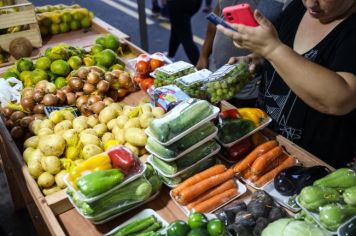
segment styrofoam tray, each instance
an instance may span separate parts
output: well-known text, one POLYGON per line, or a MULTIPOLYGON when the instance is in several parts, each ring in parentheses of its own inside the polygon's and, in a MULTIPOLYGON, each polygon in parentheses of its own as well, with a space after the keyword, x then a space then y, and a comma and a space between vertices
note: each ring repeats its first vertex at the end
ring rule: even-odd
POLYGON ((353 217, 352 217, 338 228, 337 233, 338 236, 344 236, 346 235, 342 235, 340 231, 345 227, 347 227, 347 225, 353 221, 356 221, 356 216, 355 216, 353 217))
MULTIPOLYGON (((150 209, 144 209, 144 210, 140 212, 112 230, 104 235, 105 236, 110 236, 114 235, 114 233, 123 227, 136 220, 143 219, 145 218, 153 215, 156 219, 162 223, 162 228, 164 228, 168 226, 169 225, 167 221, 164 219, 157 213, 154 210, 150 209)), ((158 231, 159 233, 160 231, 161 233, 162 229, 158 231)))
POLYGON ((213 106, 213 113, 202 120, 188 129, 184 131, 178 135, 166 142, 165 143, 161 142, 155 137, 154 136, 150 130, 150 128, 145 129, 145 133, 149 136, 153 138, 155 141, 164 146, 167 146, 177 141, 198 128, 216 117, 218 114, 220 110, 218 107, 213 106))
POLYGON ((102 215, 115 210, 115 208, 113 208, 109 210, 98 215, 92 217, 88 216, 85 216, 73 201, 71 197, 67 194, 67 196, 71 204, 72 204, 82 217, 90 221, 94 224, 102 224, 107 222, 119 216, 128 212, 141 206, 157 197, 159 195, 160 191, 158 191, 153 195, 146 199, 146 200, 139 202, 132 207, 123 211, 113 215, 103 220, 99 221, 95 221, 94 218, 100 217, 102 215))
POLYGON ((236 140, 232 142, 226 144, 219 140, 218 136, 217 138, 218 142, 222 144, 223 146, 228 148, 239 142, 255 133, 260 130, 266 127, 271 123, 272 120, 268 115, 264 122, 257 127, 255 129, 248 133, 236 140))
POLYGON ((147 167, 147 166, 140 161, 137 162, 141 165, 140 166, 139 172, 135 173, 134 174, 129 176, 125 176, 124 180, 122 182, 111 189, 99 195, 92 197, 87 197, 80 192, 80 191, 75 189, 72 185, 70 181, 68 180, 69 174, 65 175, 63 179, 63 180, 69 189, 77 194, 80 200, 86 202, 86 203, 90 203, 95 201, 107 195, 131 182, 135 180, 143 175, 147 167))
POLYGON ((151 164, 156 171, 161 175, 162 175, 166 177, 171 177, 169 178, 175 177, 185 172, 193 167, 197 165, 203 161, 214 155, 215 155, 220 151, 221 147, 219 146, 218 145, 217 149, 212 152, 208 155, 202 158, 194 164, 184 169, 180 170, 178 170, 175 174, 171 175, 169 175, 161 171, 155 164, 152 159, 152 155, 151 155, 147 158, 147 162, 151 164))
POLYGON ((299 207, 294 207, 288 204, 288 202, 290 198, 290 196, 284 196, 282 195, 275 189, 273 180, 271 181, 262 188, 262 190, 266 191, 269 195, 273 197, 275 201, 276 201, 281 205, 293 212, 295 213, 301 210, 301 208, 299 207))
MULTIPOLYGON (((246 186, 237 179, 236 178, 234 179, 237 187, 238 194, 234 197, 228 201, 211 211, 207 213, 210 213, 214 212, 224 206, 236 199, 240 196, 244 194, 247 190, 246 186)), ((172 194, 172 189, 170 192, 170 196, 176 205, 177 205, 188 217, 191 212, 187 207, 183 206, 177 202, 172 194)))
POLYGON ((173 158, 166 158, 159 155, 152 150, 146 145, 145 147, 147 151, 160 159, 165 161, 167 162, 171 162, 176 160, 188 153, 192 151, 200 146, 216 137, 218 131, 217 127, 215 127, 215 131, 211 134, 202 140, 190 147, 184 151, 180 153, 180 154, 173 158))

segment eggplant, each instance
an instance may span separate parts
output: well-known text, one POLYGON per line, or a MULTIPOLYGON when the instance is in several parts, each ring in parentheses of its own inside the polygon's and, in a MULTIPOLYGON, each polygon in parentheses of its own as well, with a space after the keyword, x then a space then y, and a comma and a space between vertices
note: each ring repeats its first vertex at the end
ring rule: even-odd
POLYGON ((227 230, 230 236, 253 236, 251 228, 244 225, 237 223, 236 223, 229 225, 227 228, 227 230))
POLYGON ((273 222, 281 218, 284 218, 288 216, 287 212, 282 208, 280 207, 274 206, 270 211, 268 216, 268 220, 271 222, 273 222))
POLYGON ((269 223, 269 220, 263 217, 259 217, 256 221, 256 224, 254 228, 253 229, 253 235, 256 236, 260 236, 264 228, 266 228, 269 223))
POLYGON ((281 195, 286 196, 292 196, 300 193, 301 189, 307 186, 312 185, 314 181, 323 177, 329 174, 330 170, 323 166, 303 167, 301 166, 293 166, 282 171, 275 177, 274 182, 274 187, 281 195))
POLYGON ((235 217, 235 223, 237 223, 243 225, 247 227, 253 227, 255 224, 256 223, 254 218, 252 214, 250 212, 246 211, 241 211, 237 213, 235 217))

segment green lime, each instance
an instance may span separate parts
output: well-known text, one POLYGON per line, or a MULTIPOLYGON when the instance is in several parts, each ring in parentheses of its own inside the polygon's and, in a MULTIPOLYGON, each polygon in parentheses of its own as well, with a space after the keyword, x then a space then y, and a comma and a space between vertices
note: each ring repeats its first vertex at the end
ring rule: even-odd
POLYGON ((8 68, 7 70, 8 72, 12 72, 16 73, 19 78, 20 73, 17 69, 17 66, 15 65, 13 66, 8 68))
POLYGON ((104 36, 100 36, 96 38, 95 43, 95 44, 99 44, 103 46, 105 46, 105 37, 104 36))
POLYGON ((56 78, 54 83, 57 89, 61 89, 63 87, 67 85, 67 80, 63 77, 58 77, 56 78))
POLYGON ((72 15, 68 12, 64 12, 66 13, 63 13, 61 17, 63 22, 69 23, 72 19, 72 15))
POLYGON ((51 34, 56 35, 54 34, 59 34, 60 32, 60 28, 59 24, 52 24, 51 27, 50 32, 51 30, 51 34))
POLYGON ((81 27, 84 28, 89 28, 91 25, 91 19, 88 17, 84 17, 81 21, 81 27))
POLYGON ((76 20, 72 20, 70 23, 70 28, 72 31, 77 30, 79 29, 81 25, 80 26, 80 21, 76 20))
POLYGON ((104 47, 115 51, 120 45, 119 39, 115 36, 110 34, 106 36, 105 39, 104 43, 104 47))
POLYGON ((94 55, 104 50, 105 48, 100 44, 94 44, 91 48, 91 54, 94 55))
POLYGON ((98 65, 101 65, 105 67, 109 67, 115 63, 117 58, 117 54, 112 50, 110 49, 106 49, 102 51, 95 55, 95 60, 98 65))
POLYGON ((120 64, 116 64, 112 65, 109 69, 109 71, 116 70, 124 70, 125 68, 125 66, 120 64))
POLYGON ((60 27, 60 29, 61 33, 65 33, 70 31, 70 27, 68 23, 64 22, 63 22, 59 25, 60 27))
POLYGON ((40 28, 40 32, 42 36, 46 36, 49 35, 50 31, 49 33, 49 28, 46 26, 42 25, 38 28, 40 28))
POLYGON ((50 18, 52 22, 52 24, 60 24, 61 22, 61 15, 58 13, 53 13, 50 17, 50 18))
POLYGON ((195 213, 191 213, 188 218, 188 224, 192 229, 202 227, 206 227, 208 221, 205 215, 202 214, 198 212, 193 212, 195 213))
POLYGON ((13 77, 17 79, 19 79, 19 77, 15 72, 9 71, 7 71, 3 73, 0 77, 6 79, 13 77))
POLYGON ((85 56, 87 57, 84 57, 83 61, 85 66, 91 66, 95 65, 95 60, 91 57, 85 56))
POLYGON ((225 229, 224 225, 222 221, 218 219, 213 219, 208 222, 207 229, 210 236, 218 236, 222 235, 225 230, 225 229))
POLYGON ((40 22, 40 24, 47 27, 51 26, 52 22, 48 17, 43 18, 40 22))
POLYGON ((191 230, 187 235, 188 236, 209 236, 209 235, 208 231, 204 228, 195 228, 191 230))
POLYGON ((187 235, 190 230, 189 226, 183 221, 181 220, 176 220, 169 224, 168 228, 167 229, 166 235, 169 236, 183 236, 187 235))
POLYGON ((73 19, 79 21, 83 18, 83 14, 79 12, 75 12, 73 15, 73 19))
POLYGON ((22 58, 17 61, 17 69, 19 72, 26 71, 30 71, 32 70, 34 66, 32 60, 29 58, 22 58))
POLYGON ((74 70, 79 69, 79 68, 82 64, 82 59, 78 56, 73 56, 71 57, 70 57, 68 61, 67 61, 70 67, 74 70))
POLYGON ((51 64, 50 68, 52 73, 59 75, 66 76, 68 75, 70 71, 70 67, 68 63, 66 61, 62 60, 56 60, 51 64))
POLYGON ((32 76, 31 71, 25 71, 21 72, 19 76, 20 80, 24 82, 26 79, 30 79, 31 81, 32 76))
POLYGON ((41 69, 36 69, 31 72, 32 80, 32 84, 35 85, 40 81, 42 80, 46 80, 48 79, 48 75, 47 72, 41 69))
POLYGON ((35 68, 37 69, 48 70, 50 69, 51 61, 49 58, 44 56, 45 57, 40 57, 40 58, 36 60, 35 64, 35 68))

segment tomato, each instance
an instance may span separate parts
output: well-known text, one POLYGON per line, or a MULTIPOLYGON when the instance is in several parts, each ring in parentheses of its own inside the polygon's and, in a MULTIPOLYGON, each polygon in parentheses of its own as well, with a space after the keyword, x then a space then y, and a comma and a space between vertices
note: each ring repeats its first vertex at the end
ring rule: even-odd
POLYGON ((152 78, 148 78, 141 80, 140 84, 139 84, 141 89, 144 91, 148 91, 146 90, 151 87, 154 83, 154 79, 152 78))
POLYGON ((150 67, 149 62, 143 61, 138 61, 136 64, 136 71, 142 75, 146 75, 150 70, 150 67))
POLYGON ((141 82, 141 81, 145 79, 145 77, 140 75, 135 75, 133 78, 134 82, 139 85, 141 82))
POLYGON ((162 60, 152 58, 150 61, 150 66, 152 71, 153 71, 158 68, 164 65, 164 61, 160 61, 162 60))
POLYGON ((189 226, 183 221, 181 220, 176 220, 169 224, 168 228, 167 229, 166 235, 169 236, 186 236, 190 230, 189 226))
POLYGON ((205 227, 206 226, 208 221, 205 215, 202 214, 198 212, 193 212, 195 213, 190 214, 188 218, 188 224, 192 229, 201 227, 205 227))
POLYGON ((224 225, 222 221, 218 219, 213 219, 208 222, 207 229, 210 236, 218 236, 223 235, 223 233, 225 230, 224 225))

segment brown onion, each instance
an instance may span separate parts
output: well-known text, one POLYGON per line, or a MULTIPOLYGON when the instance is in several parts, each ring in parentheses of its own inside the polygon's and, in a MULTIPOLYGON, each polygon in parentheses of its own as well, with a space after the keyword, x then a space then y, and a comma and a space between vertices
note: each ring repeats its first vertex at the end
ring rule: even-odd
POLYGON ((112 99, 115 103, 119 98, 117 90, 109 90, 107 93, 108 97, 112 98, 112 99))
POLYGON ((114 102, 114 100, 110 97, 105 97, 103 100, 103 101, 105 104, 105 106, 107 106, 114 102))
POLYGON ((36 114, 43 114, 44 112, 44 105, 42 104, 38 104, 34 106, 36 107, 33 108, 33 112, 36 114))
POLYGON ((90 106, 99 101, 102 101, 101 97, 98 95, 91 95, 88 100, 88 102, 87 102, 89 106, 90 106))
POLYGON ((61 90, 62 91, 66 94, 73 91, 72 90, 67 84, 66 86, 62 87, 61 90))
POLYGON ((113 73, 109 72, 105 73, 105 80, 109 82, 111 85, 116 79, 117 81, 117 78, 113 73))
POLYGON ((34 120, 38 120, 36 119, 40 120, 43 120, 47 118, 44 114, 33 114, 32 116, 34 120))
POLYGON ((17 122, 22 119, 22 118, 26 116, 26 114, 24 112, 20 111, 16 111, 12 113, 10 117, 11 120, 16 123, 17 122))
POLYGON ((15 111, 7 107, 2 109, 2 113, 3 113, 5 117, 10 118, 11 114, 15 111))
POLYGON ((92 66, 90 69, 91 72, 96 72, 100 75, 98 76, 103 76, 105 73, 105 71, 99 67, 97 66, 92 66))
POLYGON ((55 84, 54 84, 50 82, 48 82, 44 90, 45 93, 48 94, 52 94, 56 93, 57 90, 55 84))
POLYGON ((122 73, 124 72, 121 70, 114 70, 111 72, 116 78, 120 78, 119 77, 121 74, 122 73))
POLYGON ((40 81, 36 84, 35 88, 38 89, 45 91, 45 89, 47 85, 49 82, 46 80, 42 80, 40 81))
POLYGON ((83 87, 83 90, 84 94, 90 94, 94 92, 96 88, 95 87, 94 85, 88 82, 86 82, 83 87))
POLYGON ((97 85, 98 86, 96 86, 99 91, 104 92, 104 93, 108 91, 110 87, 110 83, 109 82, 105 80, 101 80, 97 85))
POLYGON ((33 94, 33 99, 36 103, 42 101, 43 98, 45 94, 46 93, 42 90, 36 89, 33 94))
POLYGON ((20 126, 16 126, 12 128, 10 134, 11 132, 11 136, 16 139, 18 139, 22 137, 23 137, 24 133, 22 128, 20 126))
POLYGON ((64 104, 66 101, 66 95, 63 91, 59 90, 58 89, 56 95, 59 101, 59 104, 64 104))
POLYGON ((101 80, 100 75, 98 72, 93 71, 89 73, 87 77, 87 82, 93 85, 95 85, 101 80))
POLYGON ((126 89, 121 89, 121 88, 117 90, 118 96, 120 98, 124 97, 128 92, 126 89))
POLYGON ((79 107, 79 110, 81 114, 85 116, 89 116, 93 114, 93 113, 87 104, 83 104, 83 105, 79 107))
POLYGON ((5 121, 6 128, 7 127, 9 129, 13 128, 15 124, 12 120, 8 119, 5 121))
POLYGON ((76 101, 76 105, 79 109, 81 107, 88 102, 88 96, 84 95, 80 96, 79 99, 78 97, 76 101))
POLYGON ((67 93, 66 96, 67 104, 70 105, 74 105, 76 102, 76 97, 74 93, 67 93))
POLYGON ((100 111, 104 109, 106 105, 105 104, 103 101, 97 101, 97 102, 91 105, 90 108, 94 113, 98 115, 100 112, 100 111))
POLYGON ((24 97, 23 99, 22 97, 20 104, 21 102, 21 105, 25 111, 30 112, 31 112, 34 106, 35 106, 35 102, 33 98, 31 97, 24 97))
POLYGON ((83 83, 82 79, 81 79, 77 77, 72 77, 71 79, 70 77, 68 84, 73 91, 80 91, 83 87, 84 83, 83 83))
POLYGON ((21 127, 26 128, 28 128, 29 124, 35 119, 31 116, 26 116, 22 118, 20 122, 21 127))
POLYGON ((77 71, 77 73, 78 77, 82 79, 86 79, 88 75, 88 73, 91 71, 86 67, 80 67, 77 71))
POLYGON ((23 98, 28 97, 32 98, 31 97, 33 96, 34 90, 33 88, 24 88, 22 91, 22 96, 23 98))
POLYGON ((46 94, 42 100, 41 103, 45 105, 46 106, 53 106, 57 105, 59 100, 57 96, 53 94, 46 94))

